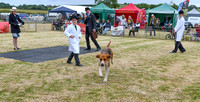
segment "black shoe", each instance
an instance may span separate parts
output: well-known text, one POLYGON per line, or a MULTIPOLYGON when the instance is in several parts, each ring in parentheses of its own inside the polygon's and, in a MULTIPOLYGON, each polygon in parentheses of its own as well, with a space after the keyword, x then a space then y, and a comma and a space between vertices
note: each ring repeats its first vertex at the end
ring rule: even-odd
POLYGON ((173 51, 171 52, 169 53, 177 53, 173 51))
POLYGON ((67 61, 68 64, 74 64, 71 62, 67 61))
POLYGON ((183 51, 180 52, 183 53, 187 51, 185 50, 183 51))
POLYGON ((86 50, 91 50, 91 48, 85 48, 87 49, 83 49, 86 50))
POLYGON ((76 66, 83 67, 83 65, 79 64, 74 65, 76 66))
POLYGON ((16 48, 14 48, 14 50, 19 50, 16 48))
POLYGON ((17 50, 21 50, 21 48, 17 48, 17 50))
POLYGON ((97 48, 96 51, 100 51, 101 49, 102 48, 97 48))

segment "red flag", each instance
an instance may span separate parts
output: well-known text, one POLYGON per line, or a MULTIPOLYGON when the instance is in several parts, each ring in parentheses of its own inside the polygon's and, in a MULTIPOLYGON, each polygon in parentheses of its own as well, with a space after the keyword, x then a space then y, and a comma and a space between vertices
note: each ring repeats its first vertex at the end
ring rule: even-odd
POLYGON ((138 12, 137 19, 140 24, 140 28, 144 28, 145 25, 146 13, 145 9, 142 9, 138 12))

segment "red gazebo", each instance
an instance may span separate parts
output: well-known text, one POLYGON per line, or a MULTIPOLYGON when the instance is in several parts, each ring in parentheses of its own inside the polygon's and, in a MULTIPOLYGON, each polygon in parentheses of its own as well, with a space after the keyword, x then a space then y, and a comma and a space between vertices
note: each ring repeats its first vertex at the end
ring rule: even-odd
POLYGON ((130 4, 120 9, 116 9, 115 12, 115 26, 116 24, 116 20, 117 16, 120 16, 124 14, 126 19, 128 20, 128 17, 131 16, 134 22, 135 23, 137 19, 138 19, 138 20, 141 25, 141 29, 142 27, 143 29, 142 25, 143 26, 145 25, 143 24, 145 20, 146 16, 146 12, 143 8, 142 10, 135 6, 134 4, 130 3, 130 4))

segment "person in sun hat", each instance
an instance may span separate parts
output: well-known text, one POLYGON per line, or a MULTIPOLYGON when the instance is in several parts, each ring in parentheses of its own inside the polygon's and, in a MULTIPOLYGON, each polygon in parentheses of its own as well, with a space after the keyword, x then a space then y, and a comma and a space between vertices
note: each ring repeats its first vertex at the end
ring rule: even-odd
POLYGON ((13 40, 14 50, 18 50, 21 48, 18 47, 17 38, 20 37, 20 31, 21 33, 20 28, 21 27, 19 26, 24 25, 24 23, 19 17, 16 13, 17 12, 17 8, 16 7, 12 7, 11 11, 10 9, 11 13, 9 16, 9 23, 11 26, 11 31, 13 38, 13 40))
POLYGON ((174 29, 174 34, 176 34, 176 36, 175 47, 173 51, 169 53, 176 53, 178 49, 182 52, 181 53, 185 52, 186 51, 182 44, 181 43, 181 39, 182 41, 183 34, 185 30, 185 25, 184 27, 185 20, 183 16, 184 14, 185 13, 181 10, 180 12, 179 10, 179 17, 177 21, 177 23, 174 29))
POLYGON ((81 65, 79 59, 80 47, 79 45, 81 37, 81 30, 80 26, 77 25, 77 21, 78 19, 76 15, 72 15, 70 18, 72 22, 73 23, 69 25, 66 29, 64 33, 69 39, 68 38, 69 44, 69 49, 68 49, 71 53, 67 61, 68 64, 72 64, 71 60, 72 60, 74 56, 76 62, 76 66, 82 67, 84 65, 81 65))
MULTIPOLYGON (((154 36, 156 36, 155 28, 156 24, 156 19, 154 14, 151 15, 152 18, 150 19, 149 26, 152 26, 152 28, 154 32, 154 36)), ((152 36, 152 29, 150 32, 150 36, 152 36)))

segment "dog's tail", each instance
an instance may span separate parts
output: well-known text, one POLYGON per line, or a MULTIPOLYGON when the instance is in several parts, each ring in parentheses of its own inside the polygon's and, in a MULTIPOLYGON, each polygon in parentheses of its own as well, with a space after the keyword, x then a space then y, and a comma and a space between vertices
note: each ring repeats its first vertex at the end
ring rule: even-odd
POLYGON ((112 40, 111 39, 107 46, 108 48, 110 45, 112 40))

